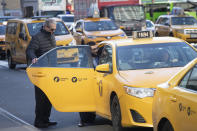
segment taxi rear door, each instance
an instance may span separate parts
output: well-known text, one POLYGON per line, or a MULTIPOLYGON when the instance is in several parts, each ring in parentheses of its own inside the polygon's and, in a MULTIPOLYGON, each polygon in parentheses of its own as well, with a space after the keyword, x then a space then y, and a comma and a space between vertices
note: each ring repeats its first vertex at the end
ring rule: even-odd
POLYGON ((40 88, 47 96, 56 110, 63 112, 91 112, 96 111, 95 106, 95 99, 94 90, 96 83, 95 76, 95 72, 93 66, 92 59, 89 46, 69 46, 65 47, 58 47, 51 50, 39 58, 38 62, 29 66, 26 70, 29 78, 32 83, 40 88))

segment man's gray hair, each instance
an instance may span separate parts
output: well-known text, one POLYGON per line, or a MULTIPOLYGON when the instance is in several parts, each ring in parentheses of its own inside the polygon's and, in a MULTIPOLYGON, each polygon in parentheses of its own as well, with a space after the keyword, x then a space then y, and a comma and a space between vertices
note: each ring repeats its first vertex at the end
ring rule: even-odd
POLYGON ((55 19, 51 18, 47 18, 49 19, 46 19, 44 26, 50 27, 52 23, 53 24, 57 24, 56 23, 55 19))

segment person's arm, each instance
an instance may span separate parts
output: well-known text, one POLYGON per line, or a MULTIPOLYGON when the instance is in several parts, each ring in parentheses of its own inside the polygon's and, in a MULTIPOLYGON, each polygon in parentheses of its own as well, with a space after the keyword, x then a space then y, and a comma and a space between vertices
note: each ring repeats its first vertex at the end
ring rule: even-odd
MULTIPOLYGON (((27 61, 31 60, 33 64, 34 63, 38 61, 37 60, 36 52, 39 48, 39 42, 37 37, 35 36, 33 36, 31 40, 29 45, 28 46, 26 50, 27 61)), ((28 61, 27 64, 30 64, 28 61)))

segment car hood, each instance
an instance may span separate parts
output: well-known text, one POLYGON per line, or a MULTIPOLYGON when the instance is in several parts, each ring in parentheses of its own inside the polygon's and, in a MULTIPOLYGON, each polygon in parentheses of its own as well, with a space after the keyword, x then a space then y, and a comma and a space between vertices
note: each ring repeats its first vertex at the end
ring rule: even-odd
POLYGON ((0 41, 5 41, 5 35, 0 35, 0 41))
POLYGON ((157 85, 167 81, 168 80, 179 71, 183 67, 176 67, 172 68, 167 68, 153 69, 135 70, 119 71, 120 76, 124 78, 128 85, 134 87, 152 88, 155 88, 157 85))
POLYGON ((74 39, 72 35, 70 33, 69 35, 65 35, 55 36, 56 41, 56 45, 60 46, 65 45, 63 46, 67 45, 74 39))
POLYGON ((88 31, 84 32, 87 34, 85 35, 96 36, 113 36, 125 33, 120 29, 117 30, 113 30, 103 31, 96 31, 86 32, 88 31))
POLYGON ((181 25, 176 25, 172 26, 172 28, 177 29, 197 29, 197 26, 191 25, 183 25, 185 26, 181 25))

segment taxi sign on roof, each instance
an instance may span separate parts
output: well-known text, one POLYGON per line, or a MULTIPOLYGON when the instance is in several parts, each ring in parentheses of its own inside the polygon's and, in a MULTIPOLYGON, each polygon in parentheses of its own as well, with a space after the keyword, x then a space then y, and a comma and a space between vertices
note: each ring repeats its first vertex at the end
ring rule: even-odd
POLYGON ((152 38, 153 37, 153 33, 150 31, 134 31, 133 34, 133 39, 142 38, 152 38))

